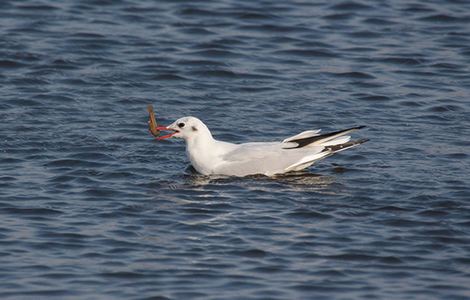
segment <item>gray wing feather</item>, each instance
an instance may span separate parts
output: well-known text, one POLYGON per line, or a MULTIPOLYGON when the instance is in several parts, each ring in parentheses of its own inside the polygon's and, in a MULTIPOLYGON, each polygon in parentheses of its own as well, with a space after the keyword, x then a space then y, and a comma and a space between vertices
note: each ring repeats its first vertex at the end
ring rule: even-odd
POLYGON ((288 150, 284 149, 281 143, 253 143, 241 144, 236 148, 223 156, 224 163, 217 167, 216 171, 222 174, 242 176, 249 174, 264 174, 268 175, 285 172, 287 168, 299 162, 304 158, 323 151, 325 147, 321 146, 310 147, 307 149, 292 149, 288 150))

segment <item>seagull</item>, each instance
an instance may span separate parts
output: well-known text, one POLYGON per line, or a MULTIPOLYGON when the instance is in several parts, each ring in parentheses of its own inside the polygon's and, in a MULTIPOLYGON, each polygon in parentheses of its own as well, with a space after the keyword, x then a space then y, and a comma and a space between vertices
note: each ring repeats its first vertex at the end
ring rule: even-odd
POLYGON ((171 133, 157 137, 158 141, 172 137, 185 139, 186 145, 186 153, 192 165, 198 173, 205 175, 245 176, 252 175, 262 175, 271 176, 304 169, 309 167, 318 161, 333 154, 365 143, 369 139, 360 139, 352 141, 347 134, 365 127, 359 126, 320 135, 320 130, 307 130, 278 142, 254 142, 237 144, 216 140, 212 135, 208 127, 197 117, 187 116, 179 119, 167 126, 157 126, 160 131, 171 131, 171 133))

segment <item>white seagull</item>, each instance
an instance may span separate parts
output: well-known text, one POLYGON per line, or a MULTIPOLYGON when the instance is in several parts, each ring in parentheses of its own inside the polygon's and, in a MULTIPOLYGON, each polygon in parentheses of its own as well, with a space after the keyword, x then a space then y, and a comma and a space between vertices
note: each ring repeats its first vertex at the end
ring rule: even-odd
POLYGON ((161 140, 173 137, 185 139, 187 156, 195 170, 204 175, 214 175, 243 176, 259 174, 270 176, 305 169, 317 161, 333 154, 357 146, 369 140, 363 139, 350 141, 351 137, 346 135, 351 132, 366 127, 359 126, 320 135, 320 130, 308 130, 278 142, 257 142, 237 144, 221 141, 214 139, 208 127, 198 118, 189 116, 181 118, 166 127, 159 125, 158 130, 172 131, 171 133, 157 138, 161 140))

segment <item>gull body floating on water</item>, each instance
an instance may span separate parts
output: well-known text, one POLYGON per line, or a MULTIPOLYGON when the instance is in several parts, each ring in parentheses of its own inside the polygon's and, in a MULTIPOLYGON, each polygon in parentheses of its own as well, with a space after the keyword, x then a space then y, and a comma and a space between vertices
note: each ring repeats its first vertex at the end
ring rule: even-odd
POLYGON ((308 130, 279 142, 257 142, 237 144, 221 141, 214 139, 209 129, 202 121, 195 117, 183 117, 166 127, 158 126, 158 131, 171 131, 171 133, 157 137, 158 141, 172 137, 185 139, 186 145, 186 153, 193 167, 200 173, 204 175, 214 175, 243 176, 261 174, 268 176, 301 170, 309 167, 317 161, 333 154, 357 146, 369 140, 361 139, 352 141, 348 134, 366 126, 359 126, 320 135, 320 130, 308 130))

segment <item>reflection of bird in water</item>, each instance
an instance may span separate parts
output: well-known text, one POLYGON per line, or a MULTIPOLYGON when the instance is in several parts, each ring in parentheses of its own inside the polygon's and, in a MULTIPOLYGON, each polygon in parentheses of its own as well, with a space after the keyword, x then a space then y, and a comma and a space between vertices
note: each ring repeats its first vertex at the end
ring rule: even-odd
POLYGON ((247 176, 242 178, 236 177, 213 175, 208 176, 199 174, 197 172, 191 165, 186 168, 186 175, 184 176, 187 180, 187 183, 192 186, 221 185, 237 184, 249 189, 253 188, 257 190, 262 190, 267 192, 272 191, 273 188, 272 183, 277 184, 280 189, 286 188, 289 190, 308 190, 331 194, 336 192, 328 189, 335 181, 335 177, 326 175, 313 174, 306 171, 300 171, 268 177, 261 175, 255 175, 247 176), (254 187, 251 183, 256 179, 256 184, 254 187))

